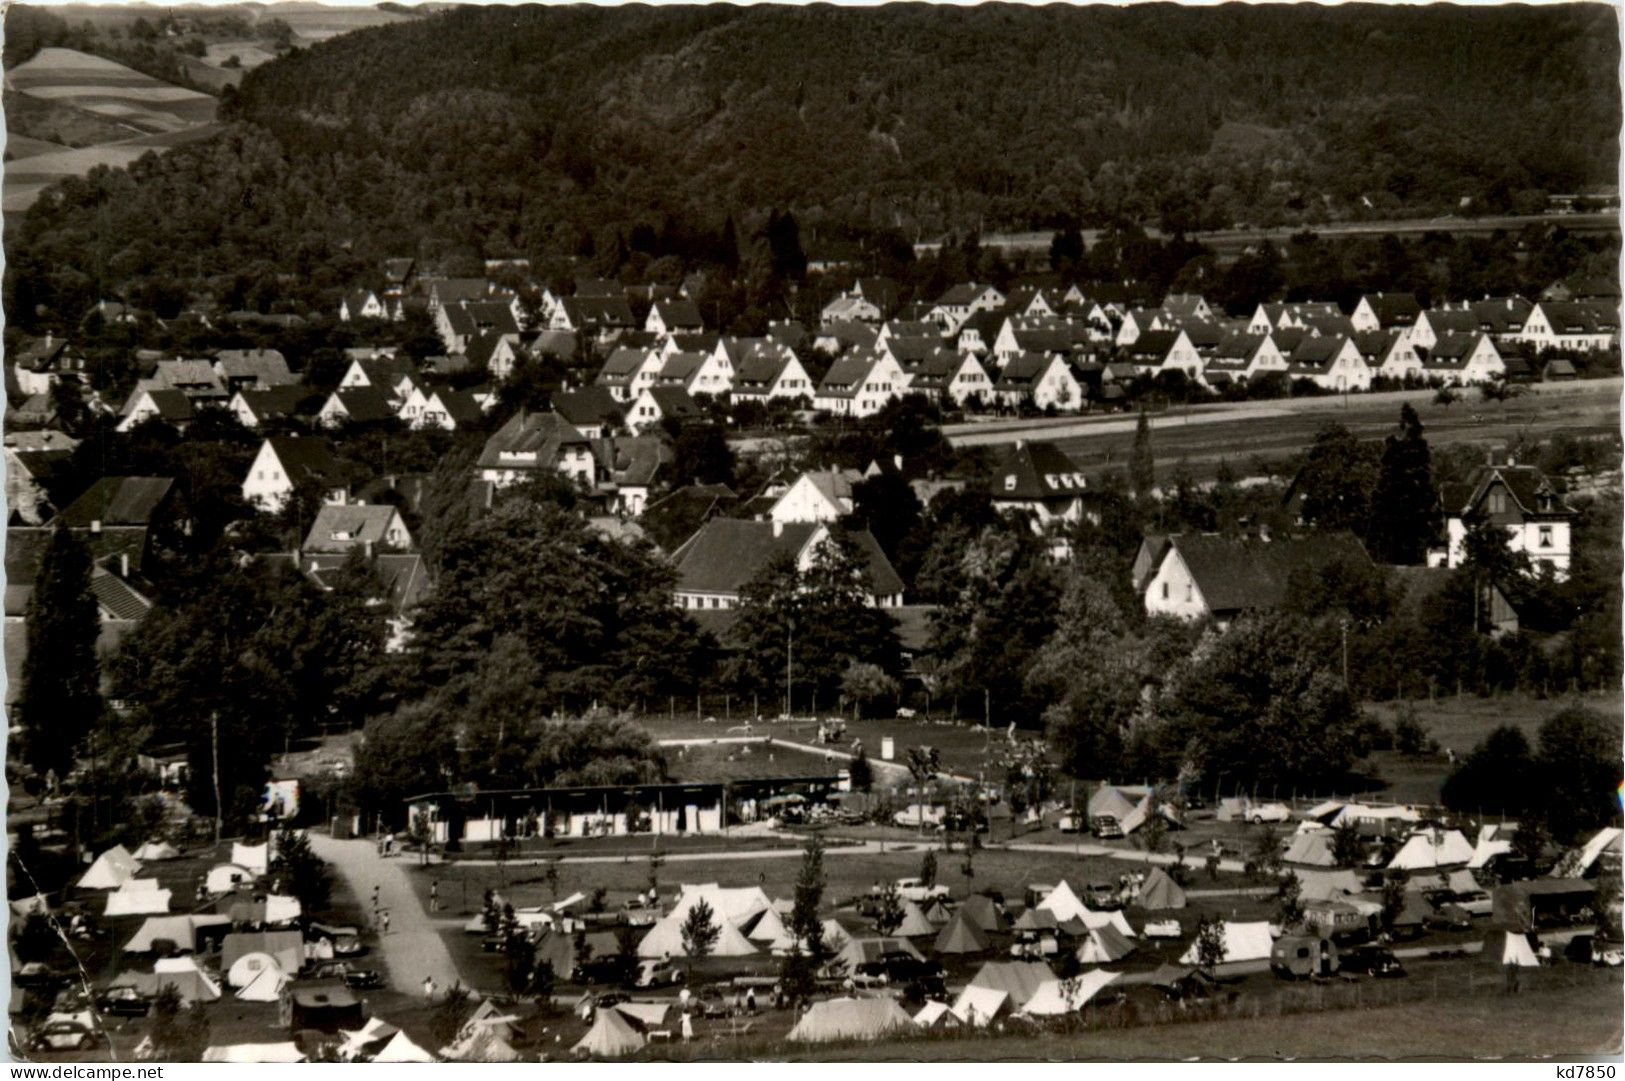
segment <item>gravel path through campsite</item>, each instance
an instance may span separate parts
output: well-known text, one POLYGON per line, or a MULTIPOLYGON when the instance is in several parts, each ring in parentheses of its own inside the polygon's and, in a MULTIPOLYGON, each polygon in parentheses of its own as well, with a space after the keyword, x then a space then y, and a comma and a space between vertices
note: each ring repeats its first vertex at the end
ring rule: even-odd
POLYGON ((315 853, 330 863, 345 880, 365 918, 370 919, 374 886, 379 888, 380 906, 390 914, 390 933, 376 936, 376 950, 388 972, 391 987, 404 994, 421 994, 424 976, 432 978, 438 990, 461 980, 468 987, 468 981, 460 974, 431 917, 424 910, 408 880, 410 855, 381 859, 373 841, 363 839, 341 841, 313 831, 309 834, 315 853))

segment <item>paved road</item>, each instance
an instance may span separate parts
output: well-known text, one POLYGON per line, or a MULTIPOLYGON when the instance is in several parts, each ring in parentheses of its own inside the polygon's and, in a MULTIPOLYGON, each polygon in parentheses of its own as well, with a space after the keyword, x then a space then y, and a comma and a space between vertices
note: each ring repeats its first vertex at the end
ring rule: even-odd
POLYGON ((425 975, 432 978, 437 988, 446 988, 461 978, 452 957, 411 887, 406 858, 381 859, 372 840, 341 841, 313 831, 309 835, 316 854, 330 863, 346 882, 368 919, 374 887, 378 887, 381 907, 391 914, 390 933, 377 936, 377 949, 394 989, 408 994, 420 993, 425 975))
MULTIPOLYGON (((1072 844, 1063 844, 1048 842, 1025 842, 1013 841, 1000 846, 1010 850, 1106 858, 1166 866, 1174 865, 1178 857, 1169 853, 1154 854, 1148 852, 1117 848, 1080 841, 1072 844)), ((1245 873, 1243 861, 1232 859, 1220 859, 1219 870, 1236 873, 1245 873)), ((1188 864, 1193 870, 1204 866, 1205 855, 1193 849, 1186 854, 1188 864)))

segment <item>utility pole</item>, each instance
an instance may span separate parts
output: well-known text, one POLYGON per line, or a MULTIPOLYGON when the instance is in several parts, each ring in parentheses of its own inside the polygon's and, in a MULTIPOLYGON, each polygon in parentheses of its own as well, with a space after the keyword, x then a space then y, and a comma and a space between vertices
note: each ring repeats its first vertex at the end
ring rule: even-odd
POLYGON ((222 812, 219 765, 218 716, 217 712, 211 712, 211 746, 213 785, 213 790, 215 805, 214 840, 218 844, 222 831, 222 812))
POLYGON ((787 622, 786 688, 786 698, 785 715, 787 720, 792 717, 792 689, 793 667, 793 631, 794 623, 792 619, 787 622))

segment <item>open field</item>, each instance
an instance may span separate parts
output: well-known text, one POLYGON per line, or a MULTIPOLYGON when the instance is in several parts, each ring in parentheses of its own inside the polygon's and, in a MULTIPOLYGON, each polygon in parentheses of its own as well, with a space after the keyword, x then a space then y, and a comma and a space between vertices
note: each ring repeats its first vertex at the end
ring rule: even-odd
MULTIPOLYGON (((847 718, 845 737, 831 749, 848 751, 854 739, 860 740, 871 762, 880 761, 884 737, 894 739, 895 761, 903 762, 910 747, 929 746, 937 749, 945 770, 972 777, 985 768, 989 746, 1005 740, 1005 729, 989 730, 971 721, 947 721, 940 718, 952 702, 943 701, 935 711, 939 719, 865 719, 854 722, 847 718)), ((691 714, 673 718, 654 716, 639 718, 638 722, 657 741, 677 739, 735 738, 745 735, 768 737, 811 745, 817 744, 818 720, 809 717, 787 721, 765 720, 745 730, 750 703, 735 700, 732 719, 725 718, 721 700, 714 696, 704 703, 709 714, 716 717, 715 722, 698 720, 691 714)))
POLYGON ((168 84, 110 60, 69 49, 47 48, 6 74, 12 89, 36 98, 66 102, 87 111, 113 117, 147 132, 166 132, 214 120, 218 102, 207 94, 168 84))
POLYGON ((211 123, 166 133, 139 136, 123 141, 34 155, 6 168, 3 180, 3 202, 0 207, 6 214, 20 214, 28 209, 45 189, 65 177, 87 175, 95 166, 105 165, 112 168, 126 167, 146 154, 209 138, 221 131, 223 126, 211 123))
MULTIPOLYGON (((1362 438, 1379 438, 1395 428, 1401 403, 1410 402, 1419 414, 1432 447, 1454 444, 1503 444, 1513 439, 1563 433, 1576 437, 1617 434, 1619 430, 1621 380, 1617 379, 1536 385, 1520 396, 1502 403, 1482 402, 1469 390, 1463 400, 1447 407, 1433 403, 1433 391, 1403 391, 1181 407, 1151 416, 1152 444, 1158 468, 1165 471, 1181 461, 1197 479, 1211 477, 1221 461, 1241 476, 1260 475, 1306 449, 1322 425, 1338 422, 1362 438)), ((1130 455, 1137 418, 1123 413, 1092 416, 946 426, 944 432, 955 446, 996 445, 1023 439, 1053 441, 1086 470, 1122 468, 1130 455)))
MULTIPOLYGON (((1558 226, 1577 234, 1620 231, 1617 213, 1581 213, 1561 215, 1510 215, 1473 218, 1445 217, 1239 228, 1186 234, 1190 239, 1208 246, 1221 256, 1233 257, 1246 248, 1266 240, 1279 246, 1306 229, 1327 239, 1390 234, 1411 239, 1433 231, 1459 236, 1487 236, 1499 231, 1516 231, 1530 225, 1558 226)), ((978 238, 983 248, 1019 252, 1047 252, 1055 233, 1046 230, 1017 233, 989 233, 978 238)), ((1267 139, 1271 129, 1228 124, 1218 134, 1235 137, 1235 141, 1267 139)), ((1099 241, 1103 230, 1081 230, 1086 243, 1092 247, 1099 241)), ((915 244, 916 252, 935 251, 940 245, 939 240, 915 244)), ((1144 230, 1149 237, 1160 238, 1164 235, 1153 225, 1144 230)))
POLYGON ((5 157, 7 161, 18 160, 42 154, 60 152, 70 148, 60 144, 8 133, 5 146, 5 157))

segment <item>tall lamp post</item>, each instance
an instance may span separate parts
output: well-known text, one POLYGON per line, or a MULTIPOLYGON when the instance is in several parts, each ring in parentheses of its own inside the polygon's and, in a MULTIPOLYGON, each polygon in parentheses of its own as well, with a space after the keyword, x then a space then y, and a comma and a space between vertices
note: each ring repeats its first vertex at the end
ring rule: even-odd
POLYGON ((786 688, 786 698, 785 715, 787 722, 793 719, 792 709, 793 651, 793 636, 794 618, 787 620, 786 688))

